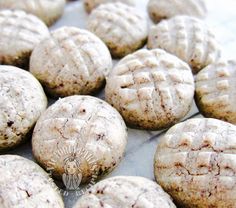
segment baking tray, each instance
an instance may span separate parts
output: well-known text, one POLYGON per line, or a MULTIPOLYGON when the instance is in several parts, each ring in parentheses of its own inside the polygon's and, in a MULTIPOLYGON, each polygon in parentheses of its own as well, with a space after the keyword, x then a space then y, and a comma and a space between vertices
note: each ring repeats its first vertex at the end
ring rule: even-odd
MULTIPOLYGON (((128 144, 124 158, 119 166, 110 174, 107 177, 119 175, 125 175, 142 176, 154 180, 153 169, 153 159, 158 140, 163 135, 165 131, 144 131, 132 129, 128 129, 128 144)), ((223 57, 229 59, 236 58, 236 38, 235 34, 236 30, 236 11, 235 13, 236 4, 235 0, 207 0, 208 15, 205 21, 213 30, 215 33, 217 38, 221 44, 223 49, 223 57)), ((67 3, 63 17, 54 25, 49 29, 53 30, 62 26, 75 26, 81 28, 86 28, 86 24, 88 16, 84 10, 81 0, 67 3)), ((33 160, 30 140, 24 144, 11 151, 7 152, 7 154, 17 154, 33 160)), ((75 192, 70 192, 64 199, 66 208, 71 208, 79 197, 75 192)), ((201 117, 194 103, 193 104, 191 110, 184 120, 193 117, 201 117)), ((147 0, 137 0, 137 7, 141 12, 146 12, 146 8, 147 0)), ((96 95, 96 96, 104 99, 104 94, 103 91, 96 95)), ((50 104, 56 101, 50 99, 50 104)), ((118 60, 114 60, 115 65, 118 60)))

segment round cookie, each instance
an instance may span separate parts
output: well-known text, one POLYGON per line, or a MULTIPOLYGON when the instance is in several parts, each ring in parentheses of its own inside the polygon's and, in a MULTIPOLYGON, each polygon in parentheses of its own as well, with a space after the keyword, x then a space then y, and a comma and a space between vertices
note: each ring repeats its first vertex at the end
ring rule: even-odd
POLYGON ((235 207, 236 201, 236 179, 235 175, 236 171, 236 150, 236 128, 234 125, 215 119, 198 118, 196 119, 191 119, 176 125, 167 131, 164 137, 161 138, 155 157, 155 163, 154 167, 156 180, 162 186, 165 191, 171 195, 176 203, 179 207, 188 208, 196 207, 201 208, 212 207, 216 208, 229 207, 235 207))
POLYGON ((145 15, 141 13, 133 7, 119 2, 111 3, 103 4, 93 10, 88 20, 88 29, 99 37, 105 42, 114 58, 120 58, 144 46, 146 42, 148 29, 148 23, 147 19, 145 15))
POLYGON ((176 208, 168 194, 164 192, 160 186, 154 182, 148 179, 142 177, 128 176, 119 176, 106 179, 98 183, 92 187, 78 200, 76 204, 73 208, 84 208, 91 207, 89 208, 116 207, 129 208, 133 207, 152 208, 156 207, 167 208, 176 208))
POLYGON ((236 124, 236 109, 235 105, 236 99, 236 91, 235 93, 236 85, 235 81, 236 75, 236 61, 230 61, 226 62, 220 61, 220 62, 210 65, 199 72, 196 77, 196 81, 195 97, 196 103, 201 113, 206 117, 210 117, 220 119, 231 123, 236 124))
POLYGON ((66 0, 0 0, 0 9, 1 9, 22 10, 28 13, 30 13, 36 16, 45 22, 49 26, 53 24, 56 20, 60 18, 63 13, 66 0))
POLYGON ((7 66, 1 65, 0 68, 0 110, 0 151, 3 150, 14 147, 23 142, 41 114, 47 107, 47 99, 44 93, 43 89, 40 84, 30 73, 18 68, 11 66, 7 66))
POLYGON ((160 48, 165 50, 175 55, 186 62, 192 67, 193 73, 196 73, 208 65, 215 62, 220 58, 221 52, 219 45, 216 40, 214 35, 204 23, 200 20, 196 18, 187 16, 178 16, 170 19, 161 21, 160 23, 152 27, 149 33, 148 42, 148 48, 151 49, 156 48, 160 48))
POLYGON ((43 40, 33 51, 30 61, 30 70, 39 81, 44 85, 46 90, 53 96, 63 96, 61 97, 77 94, 90 94, 99 90, 105 83, 105 77, 112 67, 112 60, 109 51, 103 42, 93 34, 88 31, 73 27, 62 27, 52 32, 50 37, 43 40))
POLYGON ((45 171, 39 166, 35 163, 25 158, 15 155, 0 155, 0 190, 1 208, 36 208, 40 207, 55 208, 64 208, 64 204, 62 199, 58 191, 56 186, 45 171))
POLYGON ((34 16, 21 11, 2 10, 0 13, 0 64, 12 65, 27 69, 29 64, 29 58, 31 53, 34 48, 41 40, 49 35, 48 29, 44 23, 41 20, 34 16))
POLYGON ((89 13, 95 8, 99 6, 101 4, 108 3, 121 2, 132 6, 133 4, 134 6, 134 0, 84 0, 84 4, 85 10, 89 13))
POLYGON ((64 180, 63 175, 66 171, 67 158, 77 162, 78 174, 82 174, 82 182, 86 182, 90 181, 91 177, 98 177, 112 171, 120 162, 124 153, 127 141, 127 133, 125 124, 122 118, 117 111, 105 102, 97 98, 88 96, 72 96, 59 100, 49 108, 41 117, 38 121, 34 130, 32 141, 33 153, 36 159, 45 169, 52 170, 52 174, 56 177, 64 180), (96 162, 89 163, 85 155, 88 154, 92 159, 96 159, 96 162), (86 154, 82 154, 81 152, 85 152, 86 154))
POLYGON ((164 0, 149 0, 148 7, 149 16, 150 16, 153 21, 157 23, 158 22, 163 19, 167 19, 178 15, 186 15, 201 18, 205 17, 207 13, 206 5, 204 0, 186 0, 182 1, 164 0))
POLYGON ((194 84, 193 77, 191 70, 187 64, 176 57, 160 49, 149 50, 143 49, 127 56, 119 62, 110 74, 108 78, 105 92, 107 101, 115 107, 121 114, 127 123, 131 126, 143 129, 156 130, 166 128, 174 124, 184 117, 188 112, 192 104, 194 92, 194 84))

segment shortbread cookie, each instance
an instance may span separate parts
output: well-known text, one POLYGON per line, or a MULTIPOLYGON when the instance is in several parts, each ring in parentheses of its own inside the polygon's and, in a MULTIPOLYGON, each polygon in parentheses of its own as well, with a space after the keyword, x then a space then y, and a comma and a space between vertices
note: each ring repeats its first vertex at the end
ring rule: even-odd
POLYGON ((15 155, 0 155, 0 190, 1 208, 36 208, 40 207, 51 208, 64 208, 64 204, 62 199, 58 191, 56 186, 45 171, 39 166, 35 163, 25 158, 15 155))
POLYGON ((122 115, 125 120, 129 125, 143 129, 157 130, 168 127, 174 124, 184 117, 187 114, 191 107, 194 93, 194 83, 192 73, 188 65, 173 55, 167 53, 163 50, 158 49, 150 50, 142 49, 122 59, 112 71, 107 80, 106 91, 106 100, 116 108, 122 115))
POLYGON ((49 35, 48 29, 44 23, 41 20, 34 16, 21 11, 2 10, 0 13, 0 64, 4 64, 18 66, 24 68, 28 68, 29 61, 29 57, 31 53, 34 48, 41 40, 49 35))
POLYGON ((161 48, 177 56, 181 59, 188 63, 192 68, 193 72, 196 73, 203 68, 212 63, 216 62, 219 58, 221 53, 219 45, 216 40, 214 35, 209 29, 202 21, 197 19, 193 17, 183 16, 178 16, 168 20, 164 20, 157 25, 152 27, 149 34, 148 41, 148 49, 161 48))
POLYGON ((169 130, 164 137, 161 138, 155 157, 155 174, 157 182, 174 198, 174 200, 179 207, 190 208, 194 207, 198 208, 215 207, 213 208, 235 207, 236 201, 236 150, 236 128, 234 125, 215 119, 197 118, 199 119, 191 119, 176 125, 169 130))
POLYGON ((176 208, 168 194, 164 192, 160 186, 154 182, 148 179, 142 177, 128 176, 119 176, 106 179, 98 183, 92 187, 79 199, 74 208, 87 208, 89 207, 94 208, 98 208, 109 207, 116 208, 120 207, 125 208, 139 207, 146 208, 155 208, 159 207, 164 208, 176 208))
POLYGON ((105 102, 97 98, 88 96, 71 96, 58 101, 50 107, 48 109, 41 117, 37 123, 34 130, 32 142, 33 149, 33 153, 36 159, 43 167, 52 171, 54 176, 61 178, 66 172, 66 164, 68 160, 76 162, 77 170, 82 176, 82 182, 88 182, 93 176, 97 177, 110 172, 118 165, 124 153, 127 141, 127 135, 125 123, 117 111, 105 102), (91 164, 89 161, 91 158, 91 164))
MULTIPOLYGON (((28 13, 30 13, 38 17, 42 20, 48 25, 50 25, 54 23, 58 18, 60 18, 63 13, 64 8, 66 0, 0 0, 0 9, 22 10, 28 13)), ((32 28, 36 28, 33 25, 32 28)))
POLYGON ((84 0, 84 4, 85 10, 89 13, 95 8, 99 6, 100 4, 109 3, 120 2, 130 5, 134 5, 134 0, 84 0))
POLYGON ((88 23, 88 29, 99 37, 105 42, 114 58, 120 58, 144 46, 147 38, 148 23, 145 15, 141 13, 133 7, 119 2, 114 3, 101 4, 98 8, 94 9, 89 18, 88 23))
POLYGON ((206 117, 210 117, 219 119, 227 121, 236 124, 236 105, 235 107, 236 99, 236 85, 235 81, 236 77, 236 61, 230 61, 226 62, 220 61, 221 62, 210 65, 204 69, 197 75, 196 80, 196 90, 195 97, 196 103, 201 113, 206 117))
POLYGON ((30 70, 45 87, 50 94, 54 96, 67 96, 77 94, 90 94, 97 91, 104 86, 106 76, 112 67, 112 60, 109 51, 103 42, 93 34, 85 30, 73 27, 63 27, 52 32, 51 37, 43 40, 35 49, 32 54, 30 62, 30 70))
POLYGON ((170 0, 149 0, 148 7, 148 9, 149 15, 154 22, 158 22, 163 19, 167 19, 178 15, 185 15, 199 17, 197 18, 202 18, 206 16, 207 11, 206 7, 205 2, 204 0, 174 0, 176 1, 170 0))
POLYGON ((47 105, 47 99, 44 93, 43 89, 40 84, 30 73, 18 68, 11 66, 6 66, 2 65, 0 68, 0 127, 0 151, 17 146, 19 144, 25 140, 27 135, 39 117, 42 112, 46 109, 47 105))

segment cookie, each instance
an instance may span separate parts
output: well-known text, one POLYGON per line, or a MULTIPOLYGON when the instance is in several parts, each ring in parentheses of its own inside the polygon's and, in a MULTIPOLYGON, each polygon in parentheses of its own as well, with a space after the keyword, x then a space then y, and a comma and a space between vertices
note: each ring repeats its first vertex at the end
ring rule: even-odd
POLYGON ((186 0, 182 1, 162 0, 149 0, 148 6, 148 10, 150 18, 156 23, 163 19, 167 19, 178 15, 184 15, 193 16, 198 18, 202 18, 206 16, 207 12, 206 6, 204 0, 186 0))
POLYGON ((155 157, 155 162, 154 169, 157 182, 171 195, 178 206, 186 208, 194 207, 199 208, 213 207, 217 208, 228 207, 235 207, 236 201, 236 179, 235 175, 236 171, 235 149, 236 145, 236 128, 234 125, 215 119, 198 118, 196 119, 191 119, 176 125, 170 129, 168 131, 160 140, 155 157))
POLYGON ((132 6, 133 4, 134 6, 134 0, 84 0, 84 4, 85 10, 89 13, 95 8, 99 6, 101 4, 108 3, 121 2, 132 6))
POLYGON ((143 49, 127 56, 120 61, 112 71, 108 77, 105 92, 107 101, 119 111, 129 126, 149 130, 157 130, 169 127, 177 122, 187 114, 191 107, 194 93, 194 82, 190 67, 187 64, 176 57, 160 49, 149 50, 143 49))
POLYGON ((60 18, 63 13, 65 4, 66 1, 64 0, 19 0, 0 0, 0 9, 22 10, 26 12, 32 14, 36 16, 46 23, 49 26, 53 24, 56 20, 60 18))
POLYGON ((109 51, 103 42, 89 31, 73 27, 62 27, 52 32, 50 37, 43 40, 33 51, 30 61, 30 71, 44 86, 48 93, 56 97, 59 96, 63 97, 78 94, 90 94, 96 92, 104 86, 105 82, 105 77, 112 67, 112 60, 109 51))
POLYGON ((148 22, 146 16, 131 6, 129 6, 120 2, 112 3, 103 4, 98 7, 92 11, 91 15, 89 16, 87 28, 103 40, 110 50, 111 53, 114 58, 120 58, 144 46, 146 42, 147 36, 148 26, 148 22))
POLYGON ((118 176, 103 180, 98 183, 92 187, 78 200, 76 204, 73 208, 88 208, 86 207, 95 208, 110 207, 119 208, 117 207, 128 208, 134 207, 151 208, 157 207, 166 208, 176 208, 168 194, 166 194, 160 186, 154 182, 148 179, 142 177, 128 176, 118 176))
POLYGON ((47 99, 44 93, 43 89, 40 84, 30 73, 18 68, 11 66, 7 66, 1 65, 0 68, 0 110, 1 108, 0 117, 0 151, 15 147, 26 139, 27 135, 34 125, 42 112, 46 109, 47 105, 47 99))
POLYGON ((44 23, 41 20, 34 16, 21 11, 2 10, 0 13, 0 64, 12 65, 27 69, 29 64, 29 58, 31 53, 34 48, 41 40, 49 35, 48 29, 44 23))
POLYGON ((56 208, 64 208, 64 204, 62 199, 58 191, 56 186, 45 171, 39 166, 33 162, 27 159, 20 156, 14 155, 0 155, 0 190, 1 208, 35 208, 39 207, 56 208))
POLYGON ((236 95, 235 90, 236 84, 235 86, 234 78, 236 78, 236 61, 230 61, 226 62, 221 60, 220 62, 210 65, 202 70, 196 77, 195 100, 200 112, 206 117, 210 117, 215 118, 229 122, 236 125, 236 111, 235 107, 236 95))
POLYGON ((110 172, 119 164, 125 150, 127 139, 127 135, 125 123, 117 111, 105 102, 97 98, 88 96, 72 96, 59 100, 49 108, 40 118, 35 127, 32 140, 33 152, 36 159, 45 169, 52 170, 52 174, 56 177, 64 180, 63 175, 67 173, 67 162, 69 161, 74 162, 78 172, 82 177, 82 182, 88 182, 93 177, 98 177, 110 172))
POLYGON ((165 50, 177 56, 186 62, 192 67, 193 73, 197 73, 203 68, 210 64, 216 62, 220 58, 221 54, 220 47, 216 40, 215 36, 207 26, 200 20, 193 17, 185 16, 178 16, 172 18, 168 20, 164 20, 155 26, 152 27, 149 33, 148 42, 148 48, 151 49, 156 48, 160 48, 165 50))

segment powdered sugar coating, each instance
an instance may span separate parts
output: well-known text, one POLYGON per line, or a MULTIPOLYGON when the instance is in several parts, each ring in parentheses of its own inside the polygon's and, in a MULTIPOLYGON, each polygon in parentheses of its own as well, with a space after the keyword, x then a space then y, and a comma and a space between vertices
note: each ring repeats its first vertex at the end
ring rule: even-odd
POLYGON ((0 0, 0 9, 22 10, 28 13, 30 13, 38 17, 42 20, 48 25, 50 25, 54 23, 63 13, 64 8, 66 1, 64 0, 6 0, 0 0))
POLYGON ((149 50, 143 49, 127 56, 119 62, 110 74, 108 78, 105 92, 107 101, 111 104, 118 110, 129 125, 143 129, 150 129, 155 130, 168 127, 174 124, 184 117, 189 110, 192 103, 194 91, 194 85, 192 73, 188 65, 176 57, 159 49, 149 50))
POLYGON ((166 194, 160 186, 154 182, 148 179, 142 177, 128 176, 118 176, 103 180, 98 183, 91 188, 79 199, 74 208, 85 208, 89 207, 98 208, 109 207, 116 208, 120 207, 125 208, 135 207, 150 208, 155 208, 159 207, 166 208, 176 208, 168 194, 166 194))
POLYGON ((148 28, 148 24, 146 16, 135 9, 135 8, 119 2, 111 3, 103 4, 96 8, 91 14, 89 18, 87 27, 90 31, 94 33, 104 41, 110 50, 111 53, 114 58, 119 58, 123 57, 128 54, 133 52, 139 48, 143 47, 146 41, 148 28))
POLYGON ((109 51, 103 42, 97 37, 88 31, 73 27, 62 27, 52 32, 50 37, 42 41, 35 49, 32 54, 30 62, 30 70, 45 87, 50 94, 54 96, 67 96, 77 94, 90 94, 100 89, 105 84, 105 78, 112 66, 112 60, 109 51))
POLYGON ((40 205, 41 207, 54 208, 64 208, 64 204, 55 184, 54 183, 43 169, 35 163, 25 158, 15 155, 0 155, 0 190, 1 208, 36 208, 40 205))
POLYGON ((220 61, 220 62, 212 64, 207 67, 197 74, 196 79, 196 90, 195 99, 198 107, 201 112, 207 117, 211 117, 227 121, 236 124, 236 109, 235 105, 236 99, 236 91, 235 93, 236 86, 235 82, 236 76, 236 61, 220 61))
POLYGON ((2 65, 0 68, 0 110, 1 108, 0 117, 0 150, 3 150, 14 147, 26 139, 26 135, 31 129, 34 125, 41 114, 47 107, 47 99, 44 93, 43 89, 40 84, 30 73, 15 67, 11 66, 6 66, 2 65))
POLYGON ((179 0, 174 0, 176 1, 170 0, 149 0, 148 7, 148 11, 150 16, 154 22, 158 22, 163 19, 167 19, 178 15, 186 15, 201 18, 205 17, 207 13, 206 5, 204 0, 183 0, 185 1, 179 0))
POLYGON ((154 165, 156 180, 174 199, 177 205, 188 208, 193 207, 203 208, 208 207, 214 207, 218 208, 225 207, 234 207, 236 202, 236 179, 235 175, 236 171, 236 164, 235 160, 236 148, 236 127, 228 123, 214 119, 198 118, 196 119, 190 119, 182 123, 180 123, 168 130, 164 137, 161 138, 155 157, 155 165, 154 165))
POLYGON ((108 3, 120 2, 130 5, 134 5, 135 1, 133 0, 84 0, 84 6, 87 12, 90 13, 93 9, 97 7, 101 4, 108 3))
POLYGON ((29 57, 32 51, 37 44, 45 37, 49 36, 49 32, 47 27, 41 20, 34 16, 21 11, 2 10, 0 13, 0 64, 14 65, 20 67, 27 68, 29 63, 29 57))
POLYGON ((185 16, 178 16, 168 20, 164 20, 155 26, 152 27, 149 34, 148 43, 148 48, 152 49, 155 48, 161 48, 177 56, 181 59, 188 63, 192 68, 193 72, 196 73, 208 65, 215 62, 220 58, 221 54, 220 46, 216 40, 215 36, 209 28, 202 21, 197 19, 193 17, 185 16))
MULTIPOLYGON (((59 100, 50 107, 48 109, 40 118, 35 127, 32 140, 33 153, 37 161, 45 168, 52 168, 55 176, 61 177, 64 172, 63 162, 65 158, 71 156, 67 154, 63 154, 56 158, 53 164, 50 164, 53 157, 65 149, 70 149, 75 147, 76 153, 79 157, 79 150, 83 149, 91 155, 97 160, 97 167, 93 170, 81 161, 81 170, 83 178, 82 181, 86 182, 94 175, 98 173, 98 176, 111 172, 119 163, 124 153, 127 141, 127 135, 125 123, 117 111, 105 102, 97 98, 88 96, 71 96, 59 100)), ((73 152, 68 152, 72 155, 73 152)))

